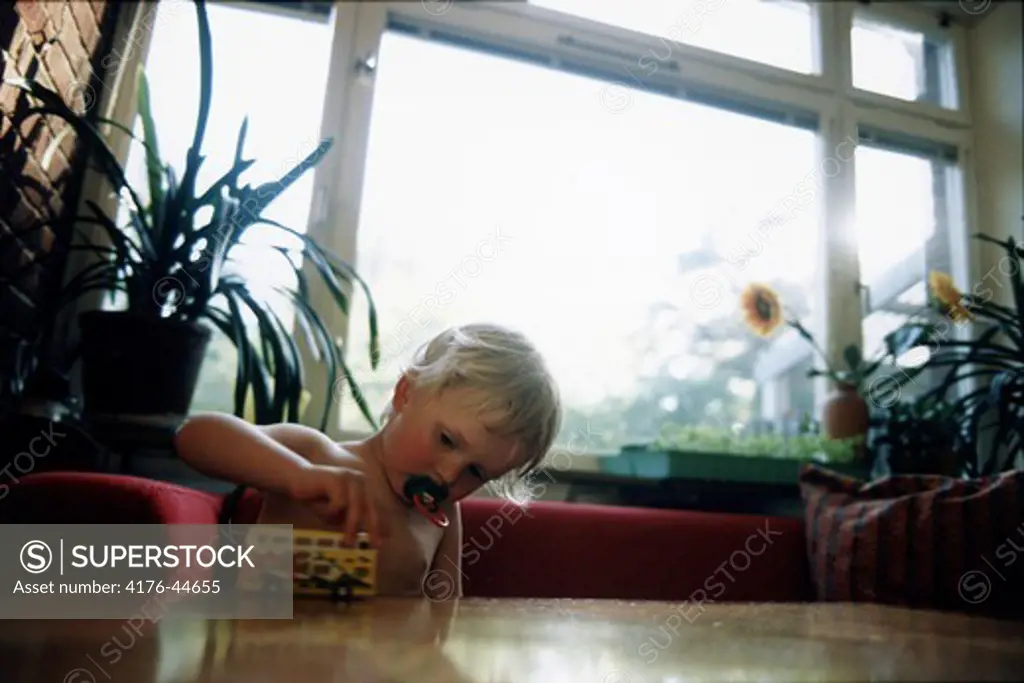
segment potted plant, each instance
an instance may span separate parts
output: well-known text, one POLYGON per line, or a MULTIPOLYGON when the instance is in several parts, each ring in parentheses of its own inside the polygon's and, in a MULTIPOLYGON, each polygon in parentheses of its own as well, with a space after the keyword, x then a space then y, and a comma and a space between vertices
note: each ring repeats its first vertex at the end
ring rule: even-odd
POLYGON ((834 389, 824 405, 821 422, 826 436, 835 439, 853 439, 862 442, 869 428, 870 413, 865 394, 878 389, 879 385, 868 385, 871 379, 887 359, 888 354, 872 361, 865 359, 859 347, 855 345, 848 345, 843 352, 844 367, 834 368, 827 356, 804 325, 796 318, 785 320, 781 301, 777 294, 767 285, 755 283, 745 287, 741 297, 741 304, 748 327, 761 337, 769 336, 785 323, 810 344, 825 365, 824 369, 814 368, 807 373, 809 377, 826 376, 833 381, 834 389))
MULTIPOLYGON (((1006 252, 1000 270, 1007 278, 1006 286, 1013 296, 1013 307, 992 301, 994 288, 978 285, 972 293, 962 293, 946 273, 930 273, 930 305, 946 317, 942 321, 909 323, 887 336, 890 348, 930 347, 929 357, 917 370, 938 370, 942 378, 923 398, 948 401, 950 413, 957 422, 964 449, 973 456, 964 463, 964 472, 971 476, 985 476, 1017 466, 1024 436, 1024 284, 1021 273, 1022 247, 1012 237, 1002 241, 979 233, 977 239, 999 245, 1006 252), (976 333, 970 338, 962 338, 954 332, 961 326, 976 333)), ((915 373, 900 382, 911 381, 915 373)))
MULTIPOLYGON (((297 289, 276 289, 294 311, 296 329, 302 331, 313 356, 325 364, 329 387, 343 374, 365 418, 376 424, 345 362, 343 350, 309 300, 309 282, 299 258, 321 278, 335 305, 347 314, 351 287, 359 286, 369 301, 370 359, 374 369, 379 359, 376 313, 370 291, 354 269, 305 235, 264 216, 264 209, 329 152, 333 142, 327 139, 280 179, 253 187, 240 179, 255 161, 244 156, 247 121, 241 124, 235 154, 226 173, 206 187, 197 187, 197 175, 204 160, 202 150, 212 98, 212 39, 203 0, 195 0, 200 50, 200 101, 193 139, 180 176, 160 155, 144 71, 139 72, 138 111, 144 132, 139 140, 130 129, 99 117, 98 124, 108 124, 144 147, 148 186, 134 187, 100 132, 87 117, 70 109, 59 95, 35 79, 13 78, 6 82, 27 92, 38 103, 20 115, 55 115, 68 122, 119 200, 119 211, 112 215, 88 201, 89 213, 73 218, 75 230, 98 225, 110 245, 85 244, 82 248, 98 257, 65 285, 57 306, 63 306, 89 291, 122 292, 126 303, 122 311, 89 311, 80 316, 83 391, 86 410, 91 413, 187 414, 210 334, 207 324, 227 335, 239 351, 234 395, 236 415, 252 414, 257 423, 300 420, 304 370, 295 336, 268 296, 239 274, 234 258, 246 231, 258 224, 301 241, 302 248, 293 252, 278 246, 281 266, 295 275, 297 289), (250 395, 253 411, 246 410, 250 395)), ((319 426, 325 428, 333 395, 328 397, 319 426)))
POLYGON ((960 476, 965 466, 966 454, 954 405, 938 397, 930 396, 914 400, 898 401, 889 405, 878 406, 872 416, 867 445, 874 455, 874 477, 904 474, 938 474, 946 476, 960 476))

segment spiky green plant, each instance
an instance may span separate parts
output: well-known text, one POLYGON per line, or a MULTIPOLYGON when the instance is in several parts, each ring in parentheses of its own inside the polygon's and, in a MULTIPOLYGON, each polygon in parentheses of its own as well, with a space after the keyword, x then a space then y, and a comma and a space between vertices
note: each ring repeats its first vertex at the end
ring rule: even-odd
MULTIPOLYGON (((370 366, 375 369, 380 357, 376 309, 369 288, 352 267, 317 244, 313 238, 263 215, 266 208, 331 150, 332 140, 323 140, 306 158, 277 180, 253 187, 240 179, 256 161, 243 157, 248 120, 242 122, 231 167, 206 188, 197 187, 197 176, 205 160, 202 151, 214 89, 212 40, 204 0, 194 0, 199 34, 200 68, 199 109, 192 141, 181 176, 161 157, 145 73, 139 69, 138 109, 143 131, 141 139, 130 129, 114 121, 86 116, 71 109, 60 95, 37 80, 18 77, 5 82, 25 91, 34 102, 15 122, 16 127, 26 116, 47 115, 62 118, 73 129, 89 158, 120 198, 119 211, 127 217, 127 225, 119 225, 120 216, 107 214, 95 202, 86 202, 90 213, 73 218, 76 230, 97 225, 109 240, 109 247, 88 243, 76 247, 98 256, 62 289, 60 306, 92 291, 123 292, 128 312, 183 321, 207 321, 231 339, 239 352, 234 397, 236 414, 245 416, 249 394, 257 424, 299 420, 304 371, 299 347, 289 325, 255 284, 242 275, 233 257, 248 229, 260 225, 302 242, 299 251, 274 245, 283 266, 295 275, 296 289, 274 288, 292 305, 295 326, 302 331, 313 356, 326 366, 327 386, 333 388, 342 375, 364 417, 374 426, 375 420, 322 313, 310 303, 309 284, 302 263, 310 263, 332 297, 332 304, 348 316, 352 288, 359 287, 368 300, 370 366), (132 183, 96 125, 109 124, 145 149, 147 199, 132 183), (247 320, 255 320, 256 330, 251 330, 247 320)), ((319 427, 325 429, 334 394, 329 391, 319 427)))
POLYGON ((926 401, 944 401, 948 404, 947 417, 956 421, 956 448, 971 455, 964 468, 968 475, 985 476, 1014 467, 1024 445, 1024 278, 1022 274, 1024 250, 1012 237, 1002 241, 979 233, 975 239, 996 244, 1003 249, 1009 274, 999 267, 1006 280, 1005 285, 1013 295, 1013 307, 993 302, 994 285, 979 286, 966 293, 956 292, 960 300, 952 302, 934 298, 929 304, 947 318, 936 322, 910 322, 888 335, 886 341, 893 353, 898 354, 915 347, 930 347, 928 360, 897 378, 902 385, 911 382, 921 373, 928 370, 937 371, 942 378, 921 398, 926 401), (970 335, 958 334, 960 324, 970 331, 970 335))

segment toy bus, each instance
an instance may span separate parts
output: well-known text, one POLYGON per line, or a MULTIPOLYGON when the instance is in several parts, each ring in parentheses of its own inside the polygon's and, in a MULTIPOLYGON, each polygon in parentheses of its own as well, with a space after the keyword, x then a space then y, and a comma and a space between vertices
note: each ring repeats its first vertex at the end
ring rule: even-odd
POLYGON ((370 597, 376 595, 377 576, 376 572, 377 550, 372 548, 367 533, 358 533, 355 547, 345 547, 345 533, 294 528, 290 538, 276 529, 259 528, 252 531, 262 551, 260 571, 243 572, 240 578, 240 585, 244 590, 258 592, 273 591, 277 582, 291 580, 294 597, 317 597, 335 600, 348 600, 354 597, 370 597))

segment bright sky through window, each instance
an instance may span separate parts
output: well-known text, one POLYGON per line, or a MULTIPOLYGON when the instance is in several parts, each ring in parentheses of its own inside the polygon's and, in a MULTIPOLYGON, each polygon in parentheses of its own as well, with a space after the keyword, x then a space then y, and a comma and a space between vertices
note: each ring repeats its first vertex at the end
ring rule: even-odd
POLYGON ((915 100, 924 93, 925 79, 924 56, 924 35, 873 22, 857 19, 854 23, 851 34, 853 85, 858 88, 906 100, 915 100))
MULTIPOLYGON (((384 316, 385 356, 396 360, 386 376, 396 374, 418 344, 448 324, 490 318, 524 329, 541 346, 561 380, 567 400, 580 407, 634 391, 637 378, 688 346, 694 324, 735 317, 738 288, 750 280, 779 278, 809 289, 815 263, 816 199, 823 176, 815 170, 815 133, 636 91, 630 109, 613 115, 600 105, 600 83, 577 76, 388 33, 381 47, 358 241, 360 272, 369 280, 384 316), (806 180, 812 186, 788 222, 759 236, 758 227, 806 180), (456 292, 451 301, 425 315, 414 309, 443 282, 456 292), (715 279, 721 300, 694 302, 690 293, 700 273, 715 279), (664 304, 677 309, 662 334, 651 329, 652 309, 664 304), (476 257, 498 229, 508 239, 490 262, 476 257), (638 342, 653 333, 653 348, 641 352, 638 342), (700 271, 683 266, 686 258, 704 263, 700 271)), ((683 354, 670 367, 674 375, 699 376, 709 371, 705 360, 683 354)), ((355 349, 364 343, 357 327, 355 349)))
MULTIPOLYGON (((520 328, 537 341, 557 374, 568 404, 580 412, 648 392, 651 377, 702 382, 750 348, 747 333, 712 341, 697 338, 698 332, 737 324, 737 290, 751 281, 777 282, 809 298, 813 296, 822 183, 851 153, 825 149, 832 162, 818 163, 817 134, 633 89, 627 109, 612 114, 601 102, 603 82, 386 32, 381 43, 357 240, 356 268, 371 285, 380 312, 385 362, 375 374, 365 368, 365 309, 357 296, 348 353, 374 410, 380 408, 414 348, 449 324, 490 319, 520 328)), ((259 161, 249 175, 252 183, 278 177, 317 145, 330 51, 331 26, 269 13, 211 4, 216 89, 201 183, 218 176, 233 153, 238 127, 246 113, 250 118, 247 155, 259 161), (288 46, 289 60, 264 47, 271 43, 288 46)), ((865 276, 875 276, 921 245, 933 229, 930 169, 924 160, 863 148, 857 153, 858 230, 865 276)), ((708 1, 697 30, 680 34, 685 42, 799 71, 813 71, 809 9, 790 2, 708 1)), ((162 151, 179 169, 190 143, 198 97, 198 58, 194 10, 188 2, 162 2, 147 65, 162 151)), ((544 0, 548 6, 658 35, 669 35, 679 19, 675 3, 571 4, 573 0, 544 0)), ((878 90, 911 93, 919 66, 914 50, 857 51, 862 83, 877 75, 878 90)), ((756 412, 750 374, 722 378, 694 409, 711 414, 732 400, 748 418, 756 412)), ((270 216, 300 231, 307 227, 312 177, 307 175, 271 208, 270 216)), ((245 257, 245 272, 267 284, 280 284, 277 257, 256 249, 245 257)), ((228 400, 234 361, 204 367, 204 381, 221 386, 228 400)), ((654 412, 686 407, 687 395, 653 396, 654 412)), ((366 424, 350 409, 344 426, 362 431, 366 424)), ((134 178, 144 179, 141 154, 130 159, 134 178)))

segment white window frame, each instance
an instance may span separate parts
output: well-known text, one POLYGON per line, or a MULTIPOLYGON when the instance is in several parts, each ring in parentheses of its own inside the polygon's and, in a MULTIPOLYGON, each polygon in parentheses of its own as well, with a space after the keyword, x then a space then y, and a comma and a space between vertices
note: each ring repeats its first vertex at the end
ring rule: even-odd
MULTIPOLYGON (((856 139, 859 124, 955 145, 964 182, 952 217, 951 252, 954 256, 953 276, 959 281, 969 281, 978 270, 966 227, 974 223, 973 157, 965 28, 956 24, 941 30, 932 15, 893 5, 863 7, 845 3, 812 3, 820 74, 804 74, 599 23, 523 3, 380 2, 376 3, 336 2, 333 10, 334 38, 321 135, 334 138, 339 154, 329 155, 314 173, 314 205, 307 232, 358 269, 357 248, 359 218, 373 97, 373 69, 381 37, 392 20, 412 30, 539 56, 555 66, 568 66, 604 74, 610 80, 674 93, 701 92, 725 97, 742 106, 765 107, 793 120, 817 120, 820 139, 819 159, 823 164, 846 139, 856 139), (852 86, 851 31, 855 12, 862 12, 890 23, 952 40, 959 107, 950 109, 859 90, 852 86), (651 46, 671 46, 672 54, 655 73, 645 77, 636 62, 651 46)), ((823 266, 813 330, 831 359, 838 361, 846 344, 861 344, 862 300, 857 286, 859 265, 850 217, 854 203, 854 161, 843 162, 835 177, 824 177, 820 241, 823 266)), ((315 373, 308 373, 311 412, 318 415, 329 390, 315 373)), ((796 342, 779 342, 788 350, 774 372, 785 371, 786 359, 802 355, 796 342)), ((337 439, 363 435, 341 433, 336 401, 328 432, 337 439)), ((327 321, 342 339, 347 338, 347 321, 340 317, 327 321)), ((830 389, 824 379, 815 384, 816 400, 822 401, 830 389)), ((314 305, 319 305, 326 292, 313 291, 314 305)), ((351 349, 351 357, 365 357, 365 349, 351 349)))

